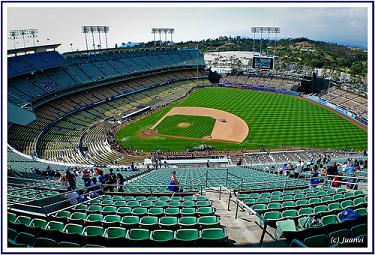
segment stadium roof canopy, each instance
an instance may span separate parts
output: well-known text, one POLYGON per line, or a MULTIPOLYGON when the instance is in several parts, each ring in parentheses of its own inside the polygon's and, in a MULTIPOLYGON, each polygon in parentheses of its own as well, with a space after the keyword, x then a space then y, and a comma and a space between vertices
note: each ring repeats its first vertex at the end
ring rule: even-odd
POLYGON ((24 54, 28 52, 36 53, 40 52, 44 52, 50 50, 54 50, 62 44, 47 44, 49 45, 44 45, 28 47, 13 49, 8 50, 7 52, 8 56, 11 55, 15 55, 24 54))

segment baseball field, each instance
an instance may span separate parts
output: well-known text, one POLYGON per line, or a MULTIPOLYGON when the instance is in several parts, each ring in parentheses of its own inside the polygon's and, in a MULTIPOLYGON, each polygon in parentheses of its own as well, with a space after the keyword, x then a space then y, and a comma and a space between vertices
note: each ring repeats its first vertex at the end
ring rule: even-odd
POLYGON ((276 149, 287 147, 299 147, 367 150, 367 132, 336 113, 301 98, 256 91, 225 88, 203 88, 194 91, 184 99, 159 111, 153 113, 126 126, 117 132, 116 137, 117 142, 125 148, 136 150, 151 151, 155 149, 161 149, 165 151, 183 151, 187 148, 203 144, 212 145, 215 150, 234 150, 243 149, 256 150, 263 146, 276 149), (229 129, 230 125, 239 128, 232 115, 247 125, 248 131, 244 139, 236 140, 237 131, 229 129), (188 109, 198 109, 196 115, 202 116, 195 116, 194 112, 184 115, 171 115, 170 113, 177 109, 188 109), (229 137, 227 141, 223 139, 214 139, 215 129, 227 133, 225 137, 229 137), (205 108, 213 111, 218 110, 219 117, 210 118, 211 114, 204 114, 205 108))

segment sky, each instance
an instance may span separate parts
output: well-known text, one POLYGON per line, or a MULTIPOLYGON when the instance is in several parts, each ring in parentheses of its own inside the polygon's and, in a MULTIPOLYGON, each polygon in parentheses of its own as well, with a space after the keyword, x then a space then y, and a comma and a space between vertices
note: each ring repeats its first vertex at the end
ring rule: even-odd
MULTIPOLYGON (((72 46, 74 50, 78 49, 82 50, 86 48, 84 36, 81 32, 81 25, 109 25, 108 41, 109 47, 126 42, 146 42, 154 40, 150 28, 157 27, 170 27, 176 29, 173 38, 175 42, 213 38, 221 36, 239 36, 252 37, 250 26, 278 26, 282 29, 278 37, 285 38, 306 37, 310 39, 337 43, 356 47, 367 48, 367 8, 361 8, 311 7, 307 8, 279 7, 258 8, 250 7, 144 7, 108 7, 104 8, 92 7, 85 8, 79 7, 9 7, 7 14, 7 29, 37 28, 39 32, 38 36, 39 44, 54 43, 62 43, 59 49, 60 52, 70 51, 72 46)), ((8 49, 13 48, 13 41, 8 39, 8 49)), ((32 39, 27 39, 26 45, 32 46, 32 39)), ((18 40, 18 47, 23 46, 23 40, 18 40)), ((94 40, 99 44, 98 35, 94 40)), ((92 40, 89 36, 89 44, 92 45, 92 40)))

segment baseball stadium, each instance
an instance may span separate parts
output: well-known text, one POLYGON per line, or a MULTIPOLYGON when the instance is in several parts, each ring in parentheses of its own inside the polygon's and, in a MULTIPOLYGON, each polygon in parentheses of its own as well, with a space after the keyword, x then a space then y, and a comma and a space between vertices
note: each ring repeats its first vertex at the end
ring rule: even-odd
MULTIPOLYGON (((154 40, 139 46, 121 47, 103 42, 111 34, 108 26, 81 26, 86 48, 79 50, 59 50, 65 42, 52 44, 35 43, 36 29, 13 30, 8 27, 9 40, 4 84, 7 88, 7 160, 7 169, 3 192, 6 196, 3 224, 8 229, 4 233, 9 251, 29 252, 30 248, 76 248, 78 252, 117 248, 124 252, 131 248, 153 249, 185 247, 262 248, 332 248, 368 248, 368 155, 368 105, 367 84, 363 79, 352 82, 336 80, 332 75, 321 75, 319 67, 308 72, 287 71, 282 68, 281 39, 270 39, 270 35, 281 36, 282 27, 251 27, 246 65, 231 66, 230 71, 220 72, 209 58, 209 54, 221 54, 221 49, 208 50, 200 44, 173 43, 174 28, 149 28, 154 40), (34 44, 13 47, 26 33, 34 44), (96 48, 86 44, 91 37, 102 42, 96 48)), ((311 55, 320 49, 305 42, 297 42, 291 48, 296 51, 311 55)), ((368 54, 356 49, 356 54, 368 54)), ((222 56, 216 59, 225 64, 222 56)))

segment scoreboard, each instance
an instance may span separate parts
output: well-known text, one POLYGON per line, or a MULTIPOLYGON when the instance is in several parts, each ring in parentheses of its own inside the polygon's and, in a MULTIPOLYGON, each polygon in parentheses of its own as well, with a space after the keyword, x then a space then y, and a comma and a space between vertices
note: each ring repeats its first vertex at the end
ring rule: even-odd
POLYGON ((254 56, 253 59, 252 68, 267 69, 274 69, 274 57, 270 57, 254 56))

